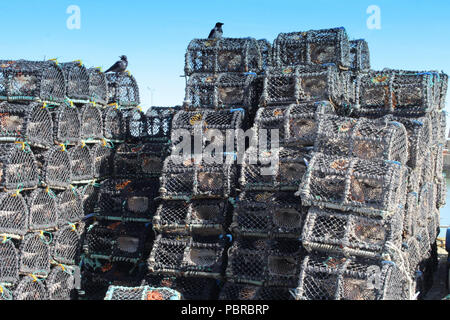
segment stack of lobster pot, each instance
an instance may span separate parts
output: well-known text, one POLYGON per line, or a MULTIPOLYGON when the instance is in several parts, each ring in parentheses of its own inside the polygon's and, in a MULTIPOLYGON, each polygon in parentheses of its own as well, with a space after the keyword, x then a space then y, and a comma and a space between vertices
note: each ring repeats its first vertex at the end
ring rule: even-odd
MULTIPOLYGON (((78 267, 80 237, 83 230, 81 201, 73 184, 73 154, 68 146, 66 137, 73 136, 79 140, 79 116, 78 111, 71 100, 67 86, 68 78, 61 65, 54 61, 35 62, 22 60, 14 61, 2 60, 0 64, 0 106, 1 123, 0 127, 2 183, 0 227, 3 267, 0 275, 1 299, 29 300, 68 299, 73 297, 80 275, 78 267)), ((90 167, 90 160, 89 156, 84 162, 90 167)))
MULTIPOLYGON (((236 196, 238 166, 234 163, 238 158, 239 138, 254 116, 258 86, 257 75, 270 58, 270 45, 266 40, 222 38, 224 39, 196 39, 191 41, 187 49, 185 70, 187 81, 184 109, 176 113, 172 125, 172 142, 171 155, 164 163, 160 193, 161 201, 153 221, 154 229, 158 234, 148 262, 150 272, 144 284, 156 287, 165 286, 180 291, 184 299, 217 299, 218 283, 223 280, 225 264, 226 251, 232 238, 228 231, 231 216, 232 204, 236 196)), ((239 147, 245 150, 245 143, 239 147)))

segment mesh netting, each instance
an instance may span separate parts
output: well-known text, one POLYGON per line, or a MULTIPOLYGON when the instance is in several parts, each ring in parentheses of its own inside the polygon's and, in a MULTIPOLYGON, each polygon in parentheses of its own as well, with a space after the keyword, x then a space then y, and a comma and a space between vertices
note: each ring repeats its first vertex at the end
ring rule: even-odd
POLYGON ((71 99, 78 100, 89 100, 90 96, 89 91, 89 76, 87 70, 83 64, 78 61, 74 61, 60 64, 65 77, 66 86, 67 90, 67 97, 71 99))
POLYGON ((28 276, 24 276, 15 289, 13 295, 15 300, 48 300, 49 296, 48 292, 42 280, 40 279, 36 279, 35 277, 27 275, 28 276))
POLYGON ((330 208, 346 211, 350 210, 372 216, 388 216, 396 212, 399 205, 403 205, 406 197, 407 172, 406 167, 397 162, 378 160, 371 161, 355 158, 347 158, 316 153, 311 160, 308 167, 298 193, 305 205, 324 206, 330 208))
POLYGON ((0 243, 0 258, 2 262, 0 265, 0 283, 4 283, 13 284, 17 283, 19 280, 19 254, 17 250, 13 241, 5 237, 0 243))
POLYGON ((81 130, 81 139, 103 139, 103 123, 102 110, 98 107, 94 106, 90 104, 85 104, 82 108, 80 112, 81 130))
POLYGON ((149 140, 167 142, 170 138, 170 134, 172 126, 172 120, 179 108, 175 107, 152 107, 148 109, 145 116, 147 125, 147 135, 144 137, 149 140))
POLYGON ((153 219, 153 228, 159 232, 167 232, 186 233, 192 231, 206 232, 214 230, 224 231, 230 207, 228 201, 224 200, 206 199, 201 200, 194 200, 187 202, 182 200, 174 201, 163 201, 158 208, 153 219))
POLYGON ((102 105, 106 105, 108 100, 108 86, 106 77, 104 73, 98 68, 88 68, 89 84, 89 94, 91 101, 102 104, 102 105))
POLYGON ((72 177, 72 181, 81 181, 92 180, 94 176, 93 160, 89 149, 86 145, 78 144, 77 146, 73 147, 69 150, 69 154, 71 162, 72 177))
POLYGON ((54 109, 51 109, 53 124, 54 140, 60 143, 64 143, 73 144, 77 143, 80 139, 81 135, 81 128, 80 115, 78 109, 65 104, 64 104, 54 109))
POLYGON ((436 178, 440 180, 444 179, 444 171, 443 167, 444 163, 444 146, 443 144, 439 144, 432 147, 433 157, 435 162, 435 166, 433 171, 436 178))
POLYGON ((54 233, 54 237, 51 246, 51 255, 52 259, 58 263, 72 265, 76 265, 79 261, 80 247, 81 243, 80 241, 80 237, 84 230, 84 226, 82 224, 77 226, 78 225, 71 224, 63 227, 54 233))
POLYGON ((136 141, 140 142, 142 138, 146 137, 147 127, 147 123, 145 118, 145 114, 141 110, 137 108, 131 109, 125 109, 121 111, 121 112, 125 126, 125 138, 124 140, 128 142, 132 141, 136 141))
POLYGON ((40 178, 45 184, 51 188, 59 189, 63 189, 68 188, 71 181, 72 181, 72 177, 71 160, 69 152, 68 153, 65 146, 61 145, 59 146, 55 146, 48 150, 48 151, 36 153, 36 157, 38 161, 38 165, 40 172, 40 178))
POLYGON ((106 139, 117 141, 123 141, 125 138, 125 129, 126 131, 124 120, 121 111, 115 108, 107 108, 103 110, 103 134, 106 139))
POLYGON ((219 278, 223 271, 223 260, 224 246, 218 243, 205 243, 195 242, 192 238, 174 239, 166 238, 159 235, 155 241, 149 259, 147 260, 149 271, 157 274, 170 274, 188 276, 201 276, 213 278, 219 278))
POLYGON ((284 287, 265 287, 257 286, 246 284, 240 284, 231 282, 227 282, 221 290, 219 300, 254 300, 258 301, 263 300, 270 300, 274 301, 283 300, 292 300, 295 298, 291 293, 291 289, 284 287))
POLYGON ((116 231, 114 230, 118 227, 119 223, 102 224, 98 223, 94 223, 87 228, 83 244, 83 248, 84 252, 92 256, 93 255, 102 256, 108 258, 112 256, 113 246, 113 241, 116 236, 116 231))
POLYGON ((414 235, 419 215, 418 208, 419 200, 417 192, 409 192, 406 197, 406 201, 404 217, 403 226, 403 236, 405 237, 414 235))
POLYGON ((56 198, 58 211, 59 213, 58 222, 59 226, 64 226, 70 223, 75 223, 81 221, 83 217, 83 212, 82 203, 80 197, 75 188, 70 188, 58 194, 56 198))
POLYGON ((69 267, 63 265, 59 265, 52 268, 52 270, 49 275, 46 279, 46 285, 50 300, 71 300, 73 293, 74 289, 75 279, 73 275, 73 270, 69 267))
POLYGON ((20 245, 20 255, 19 272, 22 274, 32 274, 38 277, 46 277, 50 271, 50 263, 51 251, 50 244, 52 241, 52 235, 47 232, 39 232, 37 233, 30 233, 25 236, 20 245))
POLYGON ((78 193, 81 199, 83 211, 85 215, 87 215, 93 213, 96 205, 98 201, 99 193, 99 187, 101 186, 94 182, 83 186, 81 186, 77 189, 77 193, 78 193))
POLYGON ((22 104, 4 102, 0 104, 0 141, 14 141, 21 138, 25 139, 30 145, 35 146, 49 147, 53 141, 53 124, 51 116, 47 108, 42 108, 42 105, 38 103, 22 104))
POLYGON ((439 209, 445 206, 446 203, 447 187, 446 179, 442 179, 438 181, 437 186, 437 208, 439 209))
POLYGON ((425 153, 424 154, 424 159, 423 163, 421 167, 422 170, 421 175, 421 185, 434 182, 435 176, 435 171, 434 173, 435 167, 436 165, 434 155, 435 157, 435 155, 431 149, 432 148, 427 148, 421 152, 425 153))
POLYGON ((280 33, 274 42, 274 64, 278 66, 312 64, 321 64, 334 63, 343 66, 350 66, 350 48, 347 34, 344 28, 333 28, 335 29, 312 30, 304 32, 280 33))
POLYGON ((232 246, 228 251, 228 265, 226 271, 227 278, 235 282, 245 283, 257 285, 272 286, 295 287, 298 282, 298 276, 300 272, 300 263, 304 256, 300 241, 295 239, 289 240, 285 239, 281 240, 270 240, 254 238, 241 238, 233 242, 232 246))
POLYGON ((233 213, 233 221, 230 228, 236 234, 247 236, 294 238, 300 237, 307 209, 301 205, 299 198, 294 196, 291 192, 271 192, 243 191, 240 195, 233 213))
POLYGON ((431 141, 434 145, 441 144, 445 144, 446 142, 446 113, 443 109, 439 111, 433 112, 428 115, 428 119, 429 118, 431 123, 432 131, 431 135, 432 135, 431 141))
POLYGON ((296 291, 297 299, 304 300, 410 300, 413 293, 411 289, 411 281, 404 270, 394 264, 389 263, 379 264, 369 260, 354 258, 345 258, 341 256, 333 256, 318 254, 306 256, 302 264, 299 285, 296 291))
POLYGON ((140 101, 139 94, 139 89, 137 83, 135 79, 131 74, 124 72, 120 73, 110 73, 106 74, 108 85, 108 97, 109 103, 116 103, 122 106, 126 107, 135 106, 139 105, 140 101))
POLYGON ((330 115, 324 115, 319 119, 314 151, 317 152, 339 156, 355 157, 368 160, 373 160, 377 159, 398 161, 404 165, 408 159, 408 146, 407 133, 404 126, 400 122, 391 121, 387 118, 375 119, 374 120, 363 118, 356 119, 330 115))
POLYGON ((90 148, 90 152, 92 157, 93 177, 97 179, 100 178, 104 178, 110 176, 112 173, 112 160, 113 154, 112 150, 108 145, 104 145, 104 143, 97 143, 90 148))
POLYGON ((215 109, 242 108, 246 111, 251 111, 253 105, 254 97, 252 90, 252 83, 255 78, 254 74, 221 73, 217 74, 207 74, 200 73, 194 74, 190 77, 186 87, 186 95, 185 100, 189 108, 208 108, 215 109))
POLYGON ((38 188, 32 192, 30 196, 27 198, 29 210, 29 231, 50 230, 55 229, 58 225, 58 210, 57 205, 56 198, 53 192, 49 189, 38 188))
POLYGON ((272 65, 272 57, 273 59, 272 52, 272 46, 270 42, 265 39, 259 39, 258 42, 262 60, 262 70, 265 70, 268 66, 272 65))
POLYGON ((350 46, 350 65, 352 69, 359 70, 370 70, 370 54, 368 44, 365 40, 361 39, 357 40, 353 40, 349 42, 350 46))
POLYGON ((445 108, 445 102, 448 89, 448 75, 443 73, 440 73, 440 80, 441 80, 440 84, 439 101, 438 105, 441 110, 445 108))
POLYGON ((38 182, 38 171, 35 157, 29 146, 22 142, 15 143, 10 143, 0 144, 0 185, 7 190, 20 190, 24 188, 33 188, 37 186, 38 182))
POLYGON ((134 287, 110 286, 107 292, 104 300, 181 300, 181 294, 173 289, 167 288, 156 288, 148 286, 134 287))
POLYGON ((0 196, 0 234, 5 234, 10 235, 21 236, 25 235, 28 230, 29 222, 29 214, 28 207, 25 200, 21 195, 16 193, 12 194, 8 193, 2 193, 0 196))
POLYGON ((46 61, 39 62, 22 60, 14 61, 0 60, 0 100, 21 100, 23 101, 38 100, 50 102, 60 102, 64 101, 66 90, 65 82, 63 72, 56 62, 46 61))
POLYGON ((187 49, 185 60, 185 72, 187 76, 197 72, 209 72, 213 73, 228 72, 258 72, 262 69, 263 59, 261 49, 257 40, 252 38, 223 38, 219 39, 195 39, 190 42, 187 49))

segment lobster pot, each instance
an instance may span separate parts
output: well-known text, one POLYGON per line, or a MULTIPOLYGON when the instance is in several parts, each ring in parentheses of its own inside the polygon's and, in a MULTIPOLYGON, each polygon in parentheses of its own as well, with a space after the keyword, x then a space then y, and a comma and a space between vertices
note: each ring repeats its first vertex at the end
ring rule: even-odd
POLYGON ((439 209, 445 206, 446 202, 447 186, 446 179, 440 179, 442 180, 438 180, 437 187, 437 193, 436 197, 437 197, 436 201, 437 201, 436 205, 438 209, 439 209))
POLYGON ((130 109, 122 110, 121 112, 125 126, 125 138, 124 140, 128 142, 133 141, 140 141, 147 136, 147 123, 145 118, 145 114, 137 108, 132 108, 134 109, 130 109))
POLYGON ((404 256, 407 263, 408 268, 407 270, 410 276, 413 278, 416 276, 416 273, 419 269, 419 264, 421 263, 422 259, 422 255, 421 248, 419 244, 419 242, 416 237, 410 237, 406 239, 405 239, 403 247, 404 256))
POLYGON ((163 173, 161 179, 161 183, 160 194, 163 199, 173 200, 189 198, 225 198, 232 197, 235 192, 236 182, 236 167, 228 164, 218 165, 208 165, 203 163, 196 165, 189 159, 183 163, 178 163, 178 159, 170 155, 164 163, 163 173))
POLYGON ((28 233, 23 239, 20 246, 20 252, 19 273, 27 275, 32 274, 38 277, 46 277, 50 271, 51 249, 49 245, 52 239, 49 233, 28 233))
POLYGON ((415 235, 416 226, 417 226, 420 213, 418 210, 419 201, 418 192, 409 192, 406 197, 406 202, 404 218, 403 225, 403 232, 405 236, 411 236, 415 235))
POLYGON ((28 230, 29 226, 29 213, 27 204, 24 198, 20 194, 0 193, 0 234, 4 235, 17 236, 22 236, 26 234, 28 230))
POLYGON ((53 124, 51 115, 47 108, 43 108, 41 104, 37 103, 21 104, 16 103, 2 102, 0 105, 0 141, 5 142, 11 142, 24 137, 26 138, 26 142, 33 146, 48 147, 52 145, 53 139, 53 124))
POLYGON ((408 157, 408 137, 405 127, 399 122, 391 121, 387 118, 376 119, 358 118, 360 119, 349 118, 332 115, 323 115, 318 123, 317 137, 313 151, 331 155, 353 157, 368 160, 373 160, 377 159, 386 160, 391 160, 406 164, 408 157))
POLYGON ((347 158, 316 153, 310 162, 298 192, 304 205, 311 205, 346 211, 354 211, 369 216, 386 218, 396 212, 399 205, 404 205, 406 198, 407 168, 398 162, 378 160, 371 161, 355 158, 347 158))
POLYGON ((106 105, 108 100, 108 83, 105 74, 98 68, 88 68, 89 84, 89 95, 92 102, 98 103, 102 105, 106 105))
POLYGON ((163 201, 158 208, 153 219, 153 226, 155 230, 161 233, 170 233, 185 234, 191 232, 203 233, 218 232, 225 232, 226 221, 231 208, 227 200, 202 199, 200 200, 193 200, 189 202, 183 200, 163 201))
POLYGON ((256 128, 260 138, 262 134, 261 130, 265 129, 268 143, 272 144, 271 138, 281 142, 281 146, 288 146, 297 147, 300 145, 309 146, 313 145, 316 138, 317 130, 317 122, 323 114, 335 114, 334 109, 330 103, 326 101, 314 102, 298 104, 294 104, 287 106, 271 106, 257 109, 254 128, 256 128), (277 130, 279 139, 274 138, 271 130, 277 130))
POLYGON ((434 208, 433 211, 428 219, 428 225, 427 225, 430 242, 432 247, 436 244, 436 240, 438 235, 440 231, 440 213, 438 209, 434 208))
POLYGON ((423 151, 424 155, 424 160, 422 166, 422 171, 421 175, 422 185, 426 183, 433 183, 435 179, 435 167, 436 169, 435 155, 431 149, 429 148, 428 148, 423 151))
POLYGON ((125 121, 123 115, 121 111, 115 108, 107 108, 103 110, 103 119, 102 117, 103 125, 103 134, 104 138, 109 140, 116 141, 124 141, 126 137, 126 130, 125 121))
POLYGON ((94 174, 93 161, 91 153, 88 147, 81 144, 76 145, 78 146, 73 147, 68 151, 71 162, 72 176, 72 182, 80 182, 94 179, 94 174))
POLYGON ((355 70, 359 71, 363 71, 370 70, 370 54, 368 44, 365 40, 361 39, 349 41, 350 49, 349 53, 350 63, 350 67, 355 70))
POLYGON ((262 65, 261 63, 262 70, 264 70, 268 67, 272 65, 272 61, 273 57, 272 54, 272 46, 270 42, 265 39, 259 39, 258 42, 259 47, 262 60, 262 65))
POLYGON ((80 112, 81 124, 81 139, 103 139, 103 123, 102 110, 98 107, 94 106, 90 104, 85 104, 82 108, 80 112))
POLYGON ((35 188, 38 184, 38 174, 35 156, 31 150, 26 144, 7 143, 5 144, 0 144, 0 186, 7 190, 14 190, 22 188, 28 189, 29 188, 35 188))
POLYGON ((303 225, 307 210, 307 208, 303 207, 299 199, 290 192, 271 192, 245 191, 240 194, 239 199, 234 210, 231 227, 233 234, 244 236, 279 238, 299 238, 301 234, 303 225))
POLYGON ((46 286, 49 296, 49 300, 71 300, 72 296, 74 292, 75 282, 74 271, 71 267, 61 265, 53 267, 49 275, 46 279, 46 286))
POLYGON ((126 177, 156 177, 160 176, 163 169, 164 160, 169 151, 167 145, 148 143, 140 144, 122 144, 116 148, 113 158, 113 170, 115 178, 126 177))
POLYGON ((441 110, 445 108, 446 94, 447 96, 448 86, 448 75, 443 73, 440 74, 440 80, 441 80, 440 84, 439 101, 439 109, 441 109, 441 110))
POLYGON ((108 259, 112 256, 113 248, 113 242, 116 237, 118 232, 114 229, 117 229, 118 223, 114 224, 100 224, 97 222, 95 222, 87 228, 83 243, 83 252, 91 256, 102 257, 108 259))
POLYGON ((228 252, 228 265, 226 271, 227 279, 237 283, 245 283, 264 286, 270 286, 295 287, 298 282, 298 276, 300 272, 300 264, 304 254, 299 240, 281 240, 247 239, 244 238, 236 240, 228 252))
POLYGON ((29 231, 52 230, 56 229, 58 225, 59 214, 55 195, 53 193, 49 188, 48 190, 41 188, 37 188, 39 189, 34 190, 31 194, 27 199, 29 211, 29 223, 28 225, 29 231))
POLYGON ((63 104, 56 108, 51 110, 52 117, 53 121, 53 139, 55 142, 69 144, 76 144, 81 138, 81 123, 80 114, 77 108, 63 104))
POLYGON ((89 85, 89 77, 88 72, 84 65, 79 61, 74 61, 60 64, 62 70, 64 74, 67 92, 67 97, 72 100, 79 101, 87 102, 90 100, 89 85))
POLYGON ((216 109, 242 108, 246 111, 250 112, 254 103, 254 96, 252 90, 252 84, 256 77, 254 74, 242 73, 219 73, 215 74, 209 73, 196 73, 189 77, 186 88, 186 95, 185 100, 189 108, 194 109, 203 108, 216 109))
POLYGON ((445 179, 444 176, 443 170, 444 154, 444 147, 443 143, 432 147, 432 151, 434 155, 433 157, 435 162, 434 174, 437 179, 441 180, 445 179))
POLYGON ((77 193, 75 188, 71 188, 61 192, 56 196, 57 206, 59 217, 58 222, 59 226, 64 226, 68 224, 76 223, 82 220, 84 216, 83 213, 82 203, 80 197, 77 193))
POLYGON ((359 74, 356 79, 356 85, 357 105, 359 106, 358 115, 371 117, 376 116, 381 116, 387 114, 410 117, 420 117, 425 115, 435 109, 433 98, 433 76, 428 73, 414 72, 410 72, 398 70, 386 70, 382 71, 373 71, 359 74))
POLYGON ((91 183, 86 185, 78 187, 77 192, 80 197, 84 214, 87 215, 93 213, 96 205, 98 201, 99 193, 99 187, 96 183, 91 183))
POLYGON ((3 284, 16 284, 19 280, 19 253, 13 241, 12 240, 0 241, 0 258, 2 262, 0 269, 0 282, 3 284))
POLYGON ((84 230, 84 225, 79 225, 77 226, 73 224, 64 226, 54 233, 54 238, 51 244, 51 256, 53 260, 60 264, 75 265, 79 262, 80 245, 81 245, 80 237, 84 230))
POLYGON ((427 227, 419 227, 418 230, 416 238, 417 238, 419 247, 419 251, 421 258, 421 264, 431 257, 431 241, 430 239, 427 227))
POLYGON ((231 73, 258 72, 262 70, 263 60, 260 44, 256 39, 250 38, 222 38, 220 39, 194 39, 189 43, 185 58, 185 74, 190 75, 194 73, 231 73))
POLYGON ((181 294, 173 289, 167 288, 156 288, 148 286, 134 287, 110 286, 105 296, 104 300, 156 300, 181 300, 181 294))
POLYGON ((108 103, 116 103, 121 106, 126 107, 138 106, 140 104, 139 91, 138 85, 135 79, 131 74, 124 72, 120 73, 110 73, 106 74, 107 81, 108 85, 108 103))
POLYGON ((351 66, 350 53, 350 46, 347 34, 344 28, 333 28, 335 29, 312 30, 304 32, 280 33, 274 42, 274 64, 277 66, 314 64, 318 65, 332 63, 342 66, 347 67, 351 66))
POLYGON ((376 218, 367 218, 351 212, 344 212, 335 210, 313 207, 309 209, 302 235, 303 245, 309 252, 316 251, 336 253, 340 253, 348 257, 362 257, 380 260, 388 260, 397 261, 398 257, 394 255, 390 246, 394 246, 400 250, 402 242, 403 220, 404 208, 399 208, 397 213, 389 219, 383 220, 376 218))
POLYGON ((35 153, 39 170, 39 175, 43 183, 50 188, 59 189, 64 189, 68 188, 72 178, 71 159, 69 154, 66 150, 65 146, 55 146, 46 151, 36 151, 35 153))
POLYGON ((292 289, 284 287, 264 287, 246 284, 242 284, 230 282, 227 282, 220 291, 219 300, 232 300, 236 301, 247 300, 258 301, 265 300, 280 301, 293 300, 294 298, 291 292, 292 289))
POLYGON ((434 145, 441 144, 445 144, 446 142, 446 118, 447 114, 444 110, 440 110, 429 114, 429 118, 431 122, 432 132, 432 136, 431 141, 434 145))
POLYGON ((423 183, 422 178, 423 165, 422 165, 410 171, 410 173, 408 177, 408 186, 407 188, 408 192, 413 192, 418 193, 422 184, 423 183))
POLYGON ((246 190, 274 190, 293 191, 297 190, 307 169, 308 161, 310 158, 310 149, 298 149, 282 148, 269 151, 259 151, 255 148, 251 147, 245 152, 239 184, 246 190))
POLYGON ((99 179, 107 177, 111 175, 112 171, 112 165, 113 151, 109 146, 102 143, 98 143, 93 145, 90 149, 90 153, 92 157, 92 162, 93 176, 95 179, 99 179))
POLYGON ((333 256, 318 254, 311 254, 306 257, 302 264, 299 284, 296 290, 296 295, 298 300, 410 300, 413 293, 409 285, 410 279, 405 270, 395 264, 380 264, 370 260, 358 258, 345 258, 341 256, 333 256))
POLYGON ((417 224, 422 227, 427 227, 429 218, 434 214, 436 201, 434 191, 434 184, 426 183, 422 187, 419 194, 418 211, 418 217, 417 224))
POLYGON ((145 115, 147 132, 146 138, 150 141, 161 142, 165 143, 169 142, 172 126, 172 120, 179 108, 175 107, 157 107, 151 106, 147 111, 145 115))
POLYGON ((325 66, 306 66, 302 65, 298 66, 279 68, 272 67, 267 69, 263 81, 263 90, 260 101, 262 105, 274 105, 321 101, 327 101, 331 100, 335 105, 339 106, 353 102, 353 94, 350 88, 350 72, 338 72, 337 67, 333 65, 325 66))
POLYGON ((159 234, 155 241, 149 259, 147 260, 149 271, 160 275, 169 274, 180 276, 201 276, 211 278, 220 278, 223 270, 223 260, 224 248, 223 244, 217 243, 205 243, 195 242, 192 238, 172 239, 163 237, 159 234))
POLYGON ((0 100, 19 101, 43 101, 51 103, 60 103, 64 101, 66 93, 65 81, 62 69, 57 63, 50 61, 32 61, 20 60, 14 61, 0 60, 0 100))
POLYGON ((23 300, 40 301, 49 299, 49 294, 46 287, 42 281, 37 281, 31 276, 28 275, 23 277, 17 286, 13 293, 14 300, 23 300))

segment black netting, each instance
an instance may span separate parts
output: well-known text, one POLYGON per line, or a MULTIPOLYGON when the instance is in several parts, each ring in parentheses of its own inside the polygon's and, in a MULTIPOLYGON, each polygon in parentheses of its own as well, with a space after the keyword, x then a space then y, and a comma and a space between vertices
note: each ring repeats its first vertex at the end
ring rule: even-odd
POLYGON ((51 251, 50 244, 52 241, 52 234, 45 232, 38 232, 36 233, 28 233, 23 239, 20 246, 20 255, 19 272, 22 274, 32 274, 38 277, 45 277, 49 274, 50 270, 51 251))
POLYGON ((55 193, 49 189, 37 188, 39 189, 34 190, 27 199, 28 203, 29 211, 29 224, 28 226, 30 231, 49 230, 55 229, 58 225, 58 220, 59 216, 55 193))
POLYGON ((73 273, 74 271, 69 266, 60 265, 52 268, 52 270, 49 275, 46 279, 46 285, 50 300, 70 300, 73 298, 74 292, 75 279, 73 273))
POLYGON ((28 230, 29 224, 29 213, 27 204, 24 198, 20 194, 16 193, 2 193, 0 196, 0 234, 5 234, 17 236, 22 236, 26 234, 28 230))
POLYGON ((11 100, 22 101, 39 100, 49 102, 63 102, 66 94, 66 89, 64 77, 62 70, 57 63, 50 61, 41 61, 43 62, 20 60, 14 61, 0 60, 0 100, 11 100))
POLYGON ((294 298, 293 294, 291 293, 292 289, 284 287, 264 287, 246 284, 242 284, 230 282, 227 282, 221 290, 219 300, 275 300, 293 300, 294 298))
POLYGON ((68 188, 70 183, 73 179, 72 178, 71 159, 65 145, 58 146, 55 146, 47 151, 36 153, 36 158, 38 162, 39 174, 42 182, 51 188, 60 189, 68 188))
POLYGON ((82 181, 91 180, 94 178, 94 174, 93 159, 90 151, 87 146, 82 144, 75 145, 77 146, 71 148, 68 152, 70 157, 71 163, 72 177, 72 181, 80 182, 82 181))
POLYGON ((113 152, 110 145, 102 143, 97 143, 90 148, 90 152, 92 157, 93 177, 97 179, 101 178, 105 178, 111 176, 112 172, 112 164, 113 152))
POLYGON ((63 264, 74 265, 79 262, 79 257, 80 253, 81 245, 80 237, 84 230, 84 225, 82 224, 77 225, 71 224, 62 227, 54 233, 54 237, 51 246, 51 255, 52 259, 58 263, 63 264))
POLYGON ((108 100, 108 86, 106 77, 104 73, 98 68, 88 68, 89 84, 89 94, 91 101, 102 104, 102 105, 106 105, 108 100))
POLYGON ((148 109, 145 116, 146 122, 147 133, 145 136, 146 139, 154 141, 159 141, 166 142, 170 140, 170 135, 172 127, 172 120, 176 113, 180 108, 178 107, 156 107, 152 106, 152 107, 148 109))
POLYGON ((0 265, 0 283, 5 284, 5 283, 10 284, 16 284, 19 280, 19 253, 13 241, 5 236, 1 242, 0 240, 0 258, 2 262, 0 265))
POLYGON ((125 138, 125 133, 126 129, 124 119, 122 113, 119 109, 115 108, 107 108, 103 110, 103 134, 105 138, 110 140, 117 141, 123 141, 125 138))
POLYGON ((273 52, 271 43, 265 39, 259 39, 258 42, 262 60, 262 70, 265 70, 268 66, 272 65, 273 56, 272 52, 273 52))
POLYGON ((112 256, 113 248, 113 242, 116 236, 117 232, 115 231, 120 224, 119 222, 106 224, 95 223, 86 228, 85 238, 83 242, 83 251, 91 256, 99 256, 109 258, 112 256))
POLYGON ((97 203, 98 202, 100 185, 94 182, 77 188, 77 192, 81 199, 83 211, 85 215, 87 215, 93 213, 97 203))
POLYGON ((120 73, 110 73, 106 74, 108 85, 108 103, 116 103, 122 106, 127 107, 134 106, 138 106, 140 102, 139 93, 139 89, 137 83, 135 79, 131 74, 124 72, 120 73))
POLYGON ((264 48, 260 48, 259 42, 255 39, 251 38, 223 38, 219 39, 195 39, 190 42, 187 49, 185 63, 185 72, 187 76, 197 72, 209 72, 213 73, 224 72, 259 72, 263 65, 263 52, 264 48))
POLYGON ((56 198, 58 211, 59 214, 58 221, 59 226, 65 226, 69 223, 75 223, 80 221, 84 218, 82 204, 80 197, 76 188, 72 187, 66 190, 59 193, 56 198))
POLYGON ((14 300, 48 300, 49 296, 48 292, 43 280, 35 278, 34 276, 24 276, 15 289, 13 294, 14 300))
POLYGON ((63 63, 62 62, 61 67, 65 77, 66 86, 67 90, 67 97, 74 100, 82 100, 87 101, 90 99, 89 88, 89 76, 87 70, 83 64, 79 61, 63 63))
POLYGON ((361 39, 357 40, 353 40, 349 42, 350 46, 350 65, 352 69, 359 70, 370 70, 370 54, 368 44, 365 40, 361 39))
POLYGON ((71 106, 66 104, 63 104, 55 109, 51 109, 50 111, 52 115, 53 123, 53 138, 55 142, 62 143, 73 144, 77 143, 80 139, 81 135, 81 125, 80 114, 77 108, 71 106))
POLYGON ((347 67, 351 65, 350 46, 347 34, 344 28, 333 28, 335 29, 312 30, 305 32, 280 33, 274 42, 274 64, 278 66, 309 64, 322 64, 333 63, 338 65, 347 67))
POLYGON ((84 105, 80 111, 81 131, 81 139, 103 139, 103 121, 102 110, 99 108, 89 103, 84 105))
POLYGON ((181 294, 173 289, 162 287, 157 288, 148 286, 134 287, 110 286, 105 296, 105 300, 181 300, 181 294))
POLYGON ((141 110, 137 108, 131 109, 125 109, 121 111, 121 112, 125 126, 125 140, 128 142, 132 141, 136 141, 140 142, 144 138, 146 137, 147 133, 147 124, 145 114, 141 110))
POLYGON ((22 142, 15 143, 10 143, 0 144, 0 185, 7 190, 18 190, 37 187, 38 181, 38 171, 35 157, 29 146, 22 142))

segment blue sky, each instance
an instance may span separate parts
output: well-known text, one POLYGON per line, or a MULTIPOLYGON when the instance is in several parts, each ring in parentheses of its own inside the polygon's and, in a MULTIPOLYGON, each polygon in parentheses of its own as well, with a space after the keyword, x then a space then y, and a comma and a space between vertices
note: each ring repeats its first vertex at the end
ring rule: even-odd
POLYGON ((344 26, 351 38, 365 38, 369 43, 373 68, 434 69, 450 72, 450 23, 448 17, 450 10, 450 1, 378 0, 307 1, 299 0, 292 1, 254 0, 163 1, 67 0, 16 1, 0 0, 0 27, 2 34, 0 41, 0 58, 40 60, 57 57, 61 62, 82 59, 87 66, 108 67, 117 60, 119 55, 126 54, 130 61, 129 69, 139 82, 143 109, 149 108, 153 100, 153 105, 172 105, 181 104, 184 96, 184 79, 179 76, 183 74, 185 49, 192 38, 206 37, 216 21, 224 22, 224 36, 265 38, 272 42, 279 32, 299 31, 340 26, 344 26), (81 10, 81 30, 69 30, 66 26, 67 15, 66 10, 69 5, 78 5, 81 10), (381 30, 369 30, 365 24, 369 15, 365 12, 369 5, 378 5, 381 10, 381 30))

